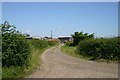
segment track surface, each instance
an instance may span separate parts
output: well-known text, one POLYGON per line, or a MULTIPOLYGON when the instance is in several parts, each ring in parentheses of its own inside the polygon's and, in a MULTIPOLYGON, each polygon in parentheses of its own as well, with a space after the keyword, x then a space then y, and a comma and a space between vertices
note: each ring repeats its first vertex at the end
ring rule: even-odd
POLYGON ((47 50, 43 53, 41 57, 42 61, 42 64, 37 70, 27 77, 28 78, 118 78, 118 64, 116 63, 111 63, 101 62, 97 62, 86 60, 80 59, 73 57, 70 56, 65 54, 60 51, 60 47, 53 47, 55 48, 51 48, 47 50))

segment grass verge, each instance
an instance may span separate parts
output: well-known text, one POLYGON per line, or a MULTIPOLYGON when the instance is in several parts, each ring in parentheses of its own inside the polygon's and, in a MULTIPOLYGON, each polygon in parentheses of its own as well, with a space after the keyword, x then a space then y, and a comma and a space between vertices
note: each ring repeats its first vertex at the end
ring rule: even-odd
POLYGON ((24 67, 25 66, 19 67, 12 67, 12 66, 8 68, 9 67, 2 67, 2 77, 5 78, 22 78, 29 75, 36 69, 37 69, 37 67, 41 64, 41 60, 40 57, 43 52, 47 49, 53 46, 50 46, 45 48, 39 49, 38 47, 38 49, 33 47, 32 45, 31 50, 32 48, 32 52, 31 52, 28 64, 27 68, 26 66, 24 67))
POLYGON ((29 64, 27 68, 25 70, 25 75, 23 77, 30 75, 30 74, 38 68, 41 64, 41 58, 40 57, 45 50, 49 48, 50 48, 50 46, 42 49, 39 49, 33 48, 32 53, 29 60, 29 64))
POLYGON ((101 62, 114 63, 119 63, 116 61, 111 61, 113 60, 108 61, 104 59, 96 60, 91 60, 91 57, 84 57, 83 55, 79 54, 76 53, 76 48, 78 47, 72 46, 67 46, 65 45, 61 47, 61 51, 66 54, 71 56, 76 57, 81 59, 94 61, 97 62, 101 62))
POLYGON ((72 47, 69 47, 65 45, 61 47, 61 51, 64 53, 74 57, 85 59, 89 59, 85 57, 76 53, 76 47, 70 46, 72 47))

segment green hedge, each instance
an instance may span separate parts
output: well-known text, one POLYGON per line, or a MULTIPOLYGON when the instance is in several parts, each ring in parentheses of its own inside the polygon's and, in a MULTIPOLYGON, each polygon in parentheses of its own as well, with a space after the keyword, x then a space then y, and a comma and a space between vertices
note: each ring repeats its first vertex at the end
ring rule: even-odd
POLYGON ((2 29, 2 66, 10 67, 11 66, 26 66, 27 64, 28 58, 30 54, 30 48, 29 44, 28 44, 26 39, 24 35, 20 33, 18 32, 20 31, 16 31, 16 27, 14 25, 10 25, 6 20, 5 23, 0 25, 0 26, 2 29))
MULTIPOLYGON (((43 40, 33 39, 27 40, 25 35, 21 33, 18 31, 16 31, 16 29, 14 25, 10 25, 6 20, 5 23, 0 25, 0 26, 2 29, 2 64, 3 68, 2 66, 3 72, 2 70, 3 74, 2 77, 5 78, 16 78, 20 77, 19 78, 24 76, 24 74, 28 74, 25 72, 29 71, 28 72, 33 70, 37 65, 39 60, 39 56, 38 54, 43 52, 49 45, 48 41, 47 40, 43 40)), ((51 43, 52 45, 54 44, 52 43, 51 43)), ((0 58, 1 60, 1 55, 0 58)))
POLYGON ((3 35, 2 38, 2 44, 3 42, 2 47, 2 66, 9 66, 7 67, 12 66, 22 66, 27 64, 27 59, 30 53, 30 49, 29 44, 28 44, 26 39, 25 38, 22 34, 17 34, 11 33, 9 34, 7 33, 3 35))
POLYGON ((77 53, 79 54, 83 54, 81 55, 88 57, 92 57, 90 58, 94 60, 95 58, 97 60, 101 59, 112 60, 116 61, 120 59, 120 38, 105 38, 103 39, 92 39, 84 40, 80 42, 77 48, 77 53))

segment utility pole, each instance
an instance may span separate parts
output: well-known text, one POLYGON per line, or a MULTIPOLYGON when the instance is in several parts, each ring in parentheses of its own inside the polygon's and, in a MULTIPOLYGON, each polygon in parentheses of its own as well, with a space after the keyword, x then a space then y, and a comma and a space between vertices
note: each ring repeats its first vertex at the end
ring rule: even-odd
POLYGON ((52 38, 52 29, 51 31, 51 40, 52 38))

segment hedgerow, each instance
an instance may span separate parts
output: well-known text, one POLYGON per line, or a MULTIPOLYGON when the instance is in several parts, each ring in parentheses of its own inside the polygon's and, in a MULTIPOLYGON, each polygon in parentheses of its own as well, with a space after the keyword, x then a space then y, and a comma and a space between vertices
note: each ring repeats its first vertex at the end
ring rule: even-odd
POLYGON ((101 39, 92 39, 84 40, 80 42, 77 48, 77 53, 80 54, 81 54, 87 57, 91 57, 91 59, 96 60, 103 59, 116 61, 120 60, 120 38, 105 38, 101 39))
MULTIPOLYGON (((19 78, 23 77, 27 74, 31 73, 39 64, 40 63, 39 58, 40 54, 48 48, 48 46, 54 46, 55 44, 55 42, 48 42, 47 40, 31 39, 26 39, 27 36, 29 36, 29 35, 25 36, 27 35, 20 33, 19 31, 16 31, 16 27, 14 25, 10 25, 7 21, 5 23, 0 25, 0 26, 2 29, 2 67, 3 65, 2 70, 3 68, 2 73, 3 71, 2 77, 5 78, 19 78)), ((1 59, 1 55, 0 57, 1 59)))
POLYGON ((30 52, 30 47, 24 35, 18 32, 14 26, 15 25, 11 25, 7 22, 3 23, 5 24, 1 24, 2 30, 2 66, 10 67, 11 66, 26 66, 27 64, 27 60, 29 56, 30 52))

